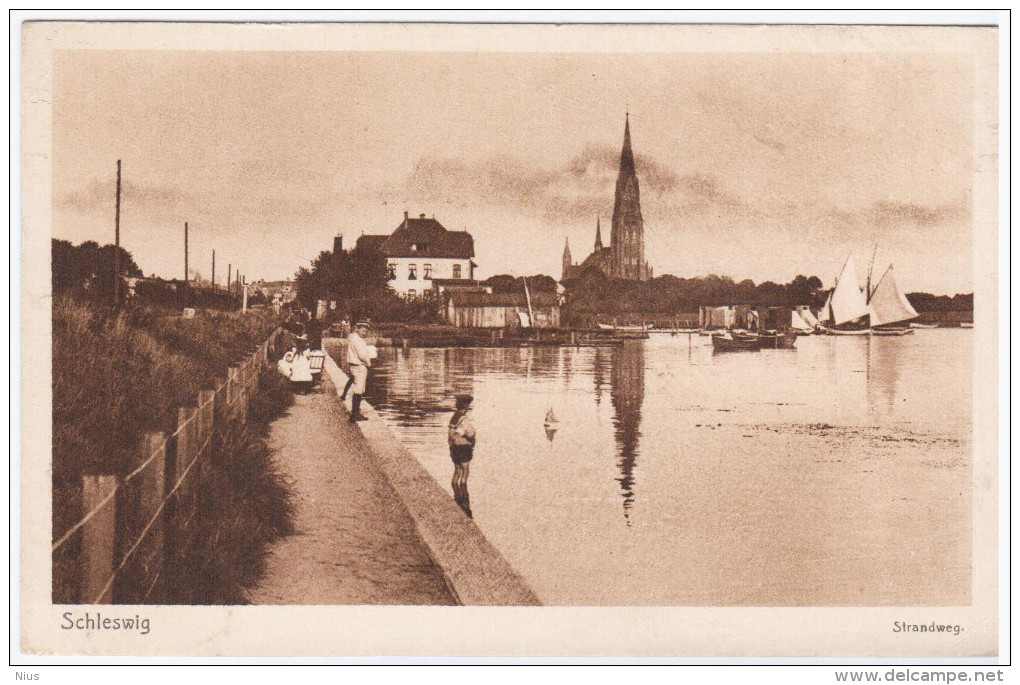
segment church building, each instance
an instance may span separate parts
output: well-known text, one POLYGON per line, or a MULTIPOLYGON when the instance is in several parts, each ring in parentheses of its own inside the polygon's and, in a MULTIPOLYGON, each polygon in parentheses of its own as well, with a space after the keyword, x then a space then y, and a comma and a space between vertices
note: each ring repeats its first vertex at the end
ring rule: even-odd
POLYGON ((652 270, 645 259, 643 225, 640 203, 640 194, 631 142, 628 114, 625 123, 624 140, 615 192, 614 206, 609 247, 603 247, 600 220, 597 218, 594 251, 579 264, 573 263, 568 240, 565 245, 562 261, 562 281, 577 277, 590 268, 599 268, 608 278, 630 280, 649 280, 652 276, 652 270))

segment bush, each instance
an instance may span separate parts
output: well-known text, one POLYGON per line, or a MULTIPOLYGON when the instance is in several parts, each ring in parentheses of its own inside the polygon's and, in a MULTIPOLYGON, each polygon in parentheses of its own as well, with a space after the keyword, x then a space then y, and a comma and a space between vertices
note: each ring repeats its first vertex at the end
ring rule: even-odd
MULTIPOLYGON (((53 306, 53 531, 54 540, 83 516, 79 479, 86 474, 125 475, 141 462, 140 442, 147 431, 174 432, 178 407, 193 404, 199 390, 216 386, 230 364, 251 353, 278 325, 269 313, 201 313, 193 319, 183 319, 175 312, 152 308, 115 311, 60 297, 53 306)), ((198 511, 187 530, 174 544, 175 555, 169 562, 167 603, 239 603, 259 574, 268 543, 289 531, 293 514, 288 486, 273 460, 267 442, 268 426, 293 401, 289 387, 270 364, 259 377, 259 391, 249 401, 248 423, 221 422, 216 425, 209 450, 194 478, 198 511)), ((65 554, 54 557, 53 601, 77 603, 77 572, 73 557, 65 554)), ((137 520, 124 522, 132 530, 140 529, 137 520)), ((134 583, 139 579, 120 577, 118 582, 134 583)))

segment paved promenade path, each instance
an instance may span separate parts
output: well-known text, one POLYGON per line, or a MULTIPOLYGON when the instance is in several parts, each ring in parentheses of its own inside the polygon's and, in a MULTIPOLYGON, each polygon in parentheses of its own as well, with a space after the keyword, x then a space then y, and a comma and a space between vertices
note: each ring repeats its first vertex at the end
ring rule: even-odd
POLYGON ((249 596, 253 604, 270 605, 292 604, 319 605, 376 604, 391 605, 447 605, 455 603, 441 572, 429 556, 406 509, 380 471, 361 432, 347 423, 347 415, 328 377, 312 395, 296 395, 294 406, 271 426, 270 445, 281 468, 291 482, 295 494, 296 532, 273 544, 262 580, 249 596))

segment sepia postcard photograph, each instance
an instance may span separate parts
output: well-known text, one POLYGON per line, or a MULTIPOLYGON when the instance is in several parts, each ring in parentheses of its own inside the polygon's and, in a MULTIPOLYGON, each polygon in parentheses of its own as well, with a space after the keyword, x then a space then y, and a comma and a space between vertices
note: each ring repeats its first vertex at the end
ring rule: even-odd
POLYGON ((272 24, 25 21, 21 36, 22 289, 20 511, 20 650, 27 655, 177 657, 673 657, 990 658, 1000 657, 1000 500, 999 393, 999 32, 996 26, 365 24, 272 24))

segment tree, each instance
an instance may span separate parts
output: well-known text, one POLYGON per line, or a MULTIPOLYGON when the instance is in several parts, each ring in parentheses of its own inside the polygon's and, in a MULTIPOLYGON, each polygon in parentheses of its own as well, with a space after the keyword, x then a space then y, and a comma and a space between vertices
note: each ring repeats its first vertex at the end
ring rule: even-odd
POLYGON ((300 268, 294 277, 298 300, 305 309, 315 311, 318 300, 336 301, 340 316, 359 319, 371 318, 375 321, 402 321, 433 322, 439 320, 441 302, 437 300, 404 301, 389 286, 389 277, 386 260, 379 250, 360 240, 352 250, 338 253, 323 252, 307 267, 300 268))
MULTIPOLYGON (((487 279, 481 284, 492 288, 492 293, 523 293, 525 278, 504 274, 498 274, 487 279)), ((556 293, 558 289, 557 281, 548 275, 540 274, 526 277, 528 287, 531 292, 547 292, 556 293)))
MULTIPOLYGON (((101 302, 112 302, 114 289, 115 259, 118 248, 109 244, 101 246, 96 241, 86 241, 77 246, 65 240, 53 239, 51 243, 51 271, 53 292, 54 296, 67 294, 74 297, 85 298, 101 302)), ((140 277, 144 274, 135 262, 131 253, 119 247, 121 277, 140 277)))

